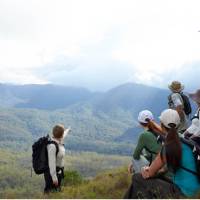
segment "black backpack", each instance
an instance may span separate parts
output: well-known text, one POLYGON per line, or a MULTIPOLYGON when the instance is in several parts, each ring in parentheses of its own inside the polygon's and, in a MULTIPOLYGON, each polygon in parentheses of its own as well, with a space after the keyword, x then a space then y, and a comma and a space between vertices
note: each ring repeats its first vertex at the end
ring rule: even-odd
POLYGON ((200 183, 200 140, 198 141, 197 139, 196 141, 191 139, 181 138, 181 142, 189 146, 191 149, 193 153, 195 159, 196 167, 196 171, 193 171, 191 170, 186 167, 181 166, 181 168, 197 176, 200 183))
POLYGON ((55 144, 56 148, 56 157, 59 150, 58 144, 54 141, 52 141, 48 134, 47 136, 42 137, 37 140, 32 146, 32 165, 34 170, 36 174, 42 174, 49 169, 48 163, 48 159, 47 146, 49 144, 55 144))
POLYGON ((192 112, 192 110, 190 102, 188 96, 187 97, 184 93, 180 93, 181 96, 183 100, 184 106, 184 111, 186 115, 190 115, 192 112))
MULTIPOLYGON (((185 94, 181 92, 182 93, 178 93, 181 97, 183 101, 184 111, 186 115, 190 115, 192 113, 192 109, 189 98, 185 94)), ((171 106, 173 103, 171 97, 171 96, 170 94, 168 98, 169 102, 168 103, 170 107, 171 107, 171 106)))

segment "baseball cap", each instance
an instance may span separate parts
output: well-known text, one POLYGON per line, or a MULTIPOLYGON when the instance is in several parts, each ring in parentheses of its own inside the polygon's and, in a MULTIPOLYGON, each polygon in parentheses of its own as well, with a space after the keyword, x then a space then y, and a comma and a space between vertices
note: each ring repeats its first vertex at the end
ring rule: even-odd
POLYGON ((138 121, 141 123, 148 123, 148 119, 151 120, 155 119, 154 118, 152 112, 151 112, 148 110, 144 110, 140 112, 138 116, 138 121))
POLYGON ((178 127, 180 123, 180 119, 179 115, 177 111, 172 109, 167 109, 162 112, 160 118, 159 116, 160 121, 164 124, 165 127, 170 128, 171 128, 170 125, 171 124, 175 124, 177 129, 177 127, 178 127))

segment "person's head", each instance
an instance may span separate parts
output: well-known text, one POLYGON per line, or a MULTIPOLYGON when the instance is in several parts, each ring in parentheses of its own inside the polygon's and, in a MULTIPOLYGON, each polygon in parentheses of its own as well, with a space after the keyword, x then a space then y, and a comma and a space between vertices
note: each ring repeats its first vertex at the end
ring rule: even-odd
POLYGON ((189 97, 195 102, 197 102, 195 103, 199 106, 197 107, 200 107, 200 89, 199 89, 194 93, 189 94, 189 97))
POLYGON ((53 129, 52 133, 54 138, 59 139, 63 138, 64 132, 65 130, 63 125, 59 124, 58 124, 54 126, 53 129))
POLYGON ((166 131, 171 129, 175 129, 176 130, 180 124, 180 119, 179 115, 177 111, 172 109, 167 109, 165 110, 164 110, 161 114, 159 118, 161 123, 162 128, 166 131))
POLYGON ((157 134, 162 134, 162 130, 160 126, 154 121, 154 117, 151 111, 148 110, 144 110, 140 112, 138 116, 138 121, 143 128, 148 129, 148 130, 153 132, 157 134))
POLYGON ((172 81, 170 85, 168 85, 169 89, 174 93, 179 93, 184 89, 184 85, 183 85, 178 81, 172 81))
POLYGON ((148 110, 144 110, 140 112, 138 116, 138 122, 144 127, 148 127, 149 122, 153 120, 154 120, 154 118, 152 112, 148 110))
POLYGON ((162 112, 160 117, 159 117, 161 122, 161 126, 164 132, 166 132, 165 147, 167 164, 175 171, 180 167, 182 155, 181 145, 179 137, 177 131, 178 126, 179 128, 180 123, 180 119, 179 115, 177 111, 172 109, 167 109, 162 112))

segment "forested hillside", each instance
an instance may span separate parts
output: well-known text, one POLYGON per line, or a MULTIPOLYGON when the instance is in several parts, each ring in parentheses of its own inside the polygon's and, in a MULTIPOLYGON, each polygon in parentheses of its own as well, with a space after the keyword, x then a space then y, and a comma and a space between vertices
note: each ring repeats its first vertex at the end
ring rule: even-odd
MULTIPOLYGON (((122 85, 107 92, 95 93, 89 91, 82 88, 72 88, 60 86, 48 85, 33 85, 17 86, 0 84, 0 164, 0 175, 1 179, 0 188, 0 198, 45 198, 42 196, 43 184, 43 178, 34 174, 33 172, 31 177, 31 149, 33 142, 40 137, 51 133, 52 127, 58 123, 64 124, 66 128, 71 125, 72 131, 65 140, 65 145, 67 152, 66 159, 66 170, 74 170, 85 179, 94 177, 99 173, 109 169, 113 169, 122 166, 127 166, 131 159, 131 156, 141 130, 137 122, 137 116, 139 111, 143 109, 149 109, 157 116, 167 105, 166 96, 168 95, 167 91, 136 84, 128 84, 122 85)), ((91 182, 88 182, 87 186, 83 186, 79 193, 73 193, 65 197, 73 198, 99 198, 104 198, 108 195, 108 191, 104 193, 92 193, 89 188, 91 182), (84 191, 88 192, 88 196, 83 195, 84 191)), ((97 178, 97 182, 91 183, 96 188, 105 180, 97 178)), ((121 196, 125 189, 120 190, 119 184, 119 194, 108 196, 117 198, 121 196)), ((116 177, 111 188, 120 183, 116 177)), ((65 198, 64 192, 59 198, 65 198)), ((106 188, 102 185, 102 190, 106 188)), ((125 171, 121 174, 125 175, 125 171)))
POLYGON ((129 112, 122 111, 117 115, 121 115, 123 120, 119 121, 119 116, 113 114, 112 118, 101 112, 94 113, 90 107, 85 105, 86 106, 74 106, 66 109, 53 111, 31 110, 32 109, 1 108, 0 117, 0 148, 9 148, 15 150, 25 150, 30 149, 32 142, 43 135, 50 134, 53 126, 58 123, 63 123, 66 127, 71 126, 72 130, 71 134, 66 139, 66 148, 71 150, 80 151, 94 151, 102 153, 129 154, 132 150, 134 142, 127 146, 124 143, 114 142, 115 138, 123 134, 126 129, 136 125, 133 118, 129 112))
POLYGON ((140 131, 136 119, 138 112, 143 109, 150 109, 157 116, 167 105, 166 99, 167 91, 142 85, 132 84, 125 84, 104 93, 93 93, 81 88, 71 88, 62 86, 48 85, 26 85, 22 86, 8 85, 0 84, 0 100, 1 104, 0 121, 0 147, 15 149, 29 149, 34 140, 43 135, 50 133, 53 126, 57 123, 63 123, 66 127, 71 126, 72 132, 66 140, 66 147, 71 150, 80 151, 93 151, 101 153, 123 154, 130 155, 133 147, 138 137, 140 131))

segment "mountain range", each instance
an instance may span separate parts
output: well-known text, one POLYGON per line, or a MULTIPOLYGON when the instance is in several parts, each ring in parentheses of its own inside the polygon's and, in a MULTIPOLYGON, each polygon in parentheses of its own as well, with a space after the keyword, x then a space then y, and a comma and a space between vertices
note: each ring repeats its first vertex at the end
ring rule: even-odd
POLYGON ((64 191, 49 198, 121 198, 127 189, 130 181, 129 177, 126 171, 139 136, 142 130, 137 121, 137 116, 140 111, 144 109, 148 109, 152 111, 157 121, 161 111, 168 107, 167 102, 167 97, 170 91, 136 84, 128 83, 114 88, 106 92, 92 92, 84 88, 78 88, 53 85, 16 85, 0 84, 0 175, 1 179, 0 184, 0 198, 47 198, 43 196, 43 177, 35 175, 31 170, 32 164, 32 143, 42 136, 50 134, 53 126, 59 123, 64 124, 65 127, 71 126, 72 132, 66 137, 65 142, 66 153, 65 160, 65 169, 70 171, 65 171, 64 191), (83 181, 81 185, 68 185, 70 180, 75 183, 74 180, 83 181), (77 173, 86 178, 82 180, 77 174, 77 173), (114 169, 120 166, 124 166, 123 169, 114 169), (103 171, 110 169, 111 170, 103 174, 103 171), (70 177, 74 174, 75 177, 70 177))
POLYGON ((91 92, 85 88, 81 88, 61 86, 48 84, 46 85, 18 85, 0 84, 0 107, 32 108, 46 110, 54 110, 59 109, 66 108, 71 105, 78 103, 90 103, 97 110, 101 110, 107 112, 119 108, 133 112, 138 111, 144 108, 148 108, 154 110, 157 112, 166 107, 168 91, 162 89, 131 83, 126 83, 128 84, 121 85, 106 92, 91 92))
POLYGON ((57 123, 61 123, 72 128, 72 133, 66 138, 66 145, 68 149, 80 151, 95 151, 101 153, 113 153, 130 155, 141 131, 136 119, 138 114, 141 110, 148 109, 152 111, 156 118, 160 115, 161 111, 167 108, 167 97, 170 91, 157 88, 132 83, 128 83, 114 88, 106 92, 92 92, 84 88, 78 88, 54 85, 49 84, 45 85, 18 85, 0 84, 0 105, 1 109, 0 116, 0 147, 4 147, 18 149, 22 148, 29 149, 34 140, 41 136, 51 132, 52 127, 57 123))

